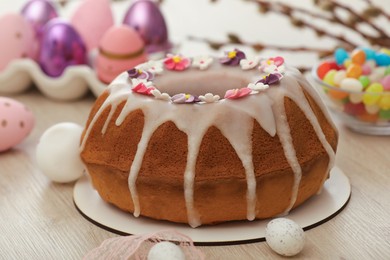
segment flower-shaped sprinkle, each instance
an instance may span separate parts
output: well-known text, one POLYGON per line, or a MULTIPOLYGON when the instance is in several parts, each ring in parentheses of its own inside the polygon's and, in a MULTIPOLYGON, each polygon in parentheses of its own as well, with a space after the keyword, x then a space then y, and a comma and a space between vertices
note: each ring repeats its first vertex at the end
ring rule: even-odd
POLYGON ((195 57, 193 61, 192 66, 200 69, 201 70, 206 70, 212 64, 213 60, 214 59, 208 56, 198 56, 200 57, 195 57))
POLYGON ((243 70, 249 70, 255 68, 259 63, 260 58, 259 57, 255 57, 253 58, 243 59, 240 61, 240 65, 243 70))
POLYGON ((284 72, 284 67, 285 66, 281 67, 284 63, 284 58, 279 56, 275 56, 277 57, 269 58, 268 60, 264 60, 260 62, 259 70, 263 72, 270 73, 274 72, 276 71, 281 73, 284 72))
POLYGON ((261 92, 259 91, 263 91, 269 88, 269 85, 265 84, 261 82, 256 82, 258 83, 250 83, 248 84, 248 88, 249 88, 254 91, 261 92))
POLYGON ((246 57, 245 53, 237 49, 232 50, 234 51, 225 52, 225 56, 221 58, 220 59, 220 63, 224 65, 234 66, 238 66, 239 65, 241 60, 246 58, 246 57))
POLYGON ((256 82, 256 84, 259 83, 261 83, 269 85, 277 84, 282 79, 283 75, 277 72, 269 74, 268 75, 263 77, 263 78, 256 82))
POLYGON ((181 93, 179 94, 174 95, 171 99, 172 102, 178 104, 186 104, 198 102, 200 101, 199 98, 190 94, 181 93))
POLYGON ((158 75, 162 74, 163 70, 163 65, 161 61, 157 61, 151 60, 138 66, 136 67, 144 71, 148 71, 156 75, 158 75))
POLYGON ((221 99, 219 95, 215 95, 211 93, 207 93, 207 94, 199 96, 200 101, 207 103, 211 103, 216 102, 221 99))
POLYGON ((168 101, 172 100, 171 99, 170 95, 166 93, 162 93, 157 89, 153 89, 151 92, 152 95, 157 99, 168 101))
POLYGON ((130 78, 135 79, 141 79, 149 81, 154 79, 154 76, 152 72, 143 70, 138 68, 134 68, 127 71, 127 72, 130 78))
POLYGON ((167 58, 164 60, 164 64, 167 69, 170 70, 182 71, 186 69, 190 66, 191 62, 192 61, 188 58, 186 58, 181 55, 177 55, 167 54, 167 58))
POLYGON ((147 86, 144 82, 140 82, 140 83, 136 85, 132 88, 132 92, 133 91, 139 94, 148 95, 152 95, 151 92, 152 91, 156 88, 152 86, 147 86))
POLYGON ((234 89, 226 91, 224 98, 225 97, 227 99, 238 99, 249 95, 252 91, 252 89, 245 87, 247 88, 234 89))

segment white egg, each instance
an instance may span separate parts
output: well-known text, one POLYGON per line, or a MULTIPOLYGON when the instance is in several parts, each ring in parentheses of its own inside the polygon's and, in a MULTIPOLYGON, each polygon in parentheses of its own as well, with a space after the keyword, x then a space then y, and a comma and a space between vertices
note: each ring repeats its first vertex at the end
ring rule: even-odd
POLYGON ((81 160, 79 151, 80 139, 82 134, 83 128, 77 124, 71 123, 61 123, 48 128, 41 137, 36 149, 36 157, 38 166, 41 171, 54 182, 65 183, 75 181, 83 175, 84 166, 81 160))
POLYGON ((269 246, 277 253, 284 256, 293 256, 301 252, 304 246, 305 242, 305 234, 302 228, 295 222, 289 219, 285 218, 278 218, 274 219, 267 224, 266 231, 266 241, 269 246))
POLYGON ((147 259, 150 260, 164 260, 168 259, 173 260, 185 260, 185 256, 181 248, 173 243, 169 242, 160 242, 153 246, 149 251, 147 259))

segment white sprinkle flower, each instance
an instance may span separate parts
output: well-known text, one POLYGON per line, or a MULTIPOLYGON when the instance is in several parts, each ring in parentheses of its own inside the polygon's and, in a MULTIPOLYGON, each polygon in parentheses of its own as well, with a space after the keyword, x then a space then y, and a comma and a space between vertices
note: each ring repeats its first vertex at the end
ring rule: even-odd
POLYGON ((131 78, 132 86, 134 87, 140 84, 141 83, 142 83, 147 87, 148 87, 152 86, 153 82, 149 81, 145 80, 147 79, 142 79, 134 78, 132 80, 131 78))
POLYGON ((269 85, 265 84, 261 82, 257 82, 259 83, 250 83, 248 84, 248 88, 249 88, 253 91, 263 91, 269 88, 269 85))
POLYGON ((284 65, 278 66, 277 66, 273 64, 268 66, 267 66, 263 68, 263 70, 264 72, 269 74, 270 73, 278 72, 282 74, 283 73, 285 72, 285 67, 284 65))
POLYGON ((200 57, 196 57, 193 59, 192 66, 201 69, 199 70, 204 70, 208 69, 211 64, 212 64, 213 60, 213 58, 208 56, 198 56, 200 57))
POLYGON ((219 95, 215 95, 211 93, 207 93, 207 94, 199 96, 199 98, 202 102, 209 103, 218 102, 216 101, 220 100, 220 96, 219 95))
POLYGON ((253 58, 243 59, 240 61, 240 65, 243 70, 249 70, 255 68, 259 63, 260 59, 259 57, 255 57, 253 58))
POLYGON ((152 60, 138 66, 137 65, 137 69, 141 69, 142 70, 151 72, 151 73, 159 75, 162 74, 163 70, 163 63, 160 61, 156 61, 152 60))
POLYGON ((151 94, 157 99, 168 101, 172 100, 171 99, 170 95, 166 93, 162 93, 157 89, 155 89, 151 91, 151 94))

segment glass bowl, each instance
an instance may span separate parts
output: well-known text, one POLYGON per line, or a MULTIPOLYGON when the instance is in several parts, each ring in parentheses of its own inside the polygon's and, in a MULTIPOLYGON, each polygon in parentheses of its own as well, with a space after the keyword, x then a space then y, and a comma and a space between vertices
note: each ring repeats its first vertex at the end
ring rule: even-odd
POLYGON ((379 93, 350 91, 342 89, 330 85, 322 81, 317 74, 318 65, 313 67, 312 71, 312 75, 315 84, 319 92, 326 104, 339 120, 339 121, 352 130, 360 133, 374 135, 390 135, 390 106, 388 109, 386 105, 390 100, 390 92, 387 91, 379 93))

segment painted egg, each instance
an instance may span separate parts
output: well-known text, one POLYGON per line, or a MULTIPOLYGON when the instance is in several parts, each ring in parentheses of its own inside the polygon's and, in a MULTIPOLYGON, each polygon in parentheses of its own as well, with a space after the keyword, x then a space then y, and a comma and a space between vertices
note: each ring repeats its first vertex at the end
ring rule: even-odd
POLYGON ((8 14, 0 17, 0 37, 1 41, 0 48, 0 71, 4 69, 11 61, 15 59, 26 58, 31 58, 34 54, 31 46, 35 41, 33 30, 29 24, 21 15, 17 14, 8 14))
POLYGON ((0 153, 7 150, 22 142, 30 133, 34 126, 35 119, 32 113, 26 106, 19 102, 13 99, 5 97, 0 97, 0 153))
POLYGON ((33 58, 36 60, 39 54, 40 44, 39 44, 41 39, 43 28, 47 22, 59 16, 55 8, 50 1, 44 0, 29 0, 23 7, 21 11, 22 16, 27 20, 32 27, 35 33, 36 40, 36 44, 37 45, 33 46, 34 50, 34 54, 33 58))
POLYGON ((144 63, 147 59, 144 49, 144 45, 142 40, 135 30, 128 26, 124 25, 118 25, 110 28, 103 37, 100 43, 99 52, 96 61, 96 69, 99 79, 103 82, 107 84, 117 77, 122 72, 134 67, 140 63, 144 63))
POLYGON ((42 69, 48 76, 57 77, 61 75, 68 66, 87 64, 87 53, 85 45, 79 34, 76 31, 70 24, 63 20, 56 18, 47 23, 43 32, 41 46, 41 51, 39 57, 39 63, 42 69))
POLYGON ((147 0, 141 0, 134 2, 126 13, 124 18, 123 23, 135 29, 141 36, 144 42, 148 53, 152 53, 169 50, 172 47, 168 39, 168 31, 165 20, 159 8, 153 1, 147 0))
POLYGON ((82 136, 83 127, 73 123, 61 123, 53 126, 46 130, 41 137, 36 149, 36 158, 39 169, 49 178, 53 181, 63 183, 71 182, 76 180, 82 176, 84 168, 83 164, 79 155, 79 149, 81 134, 82 136))
POLYGON ((156 244, 151 248, 148 254, 147 260, 163 260, 167 259, 174 260, 185 260, 186 258, 181 248, 173 243, 171 242, 164 241, 156 244))
POLYGON ((284 256, 293 256, 299 253, 303 249, 305 242, 305 234, 302 228, 298 224, 291 220, 286 218, 278 218, 274 219, 267 224, 266 231, 266 241, 269 246, 277 253, 284 256))
POLYGON ((110 0, 85 0, 74 13, 71 19, 71 23, 83 38, 89 51, 94 49, 98 47, 100 41, 106 31, 114 25, 114 20, 110 5, 110 0))

